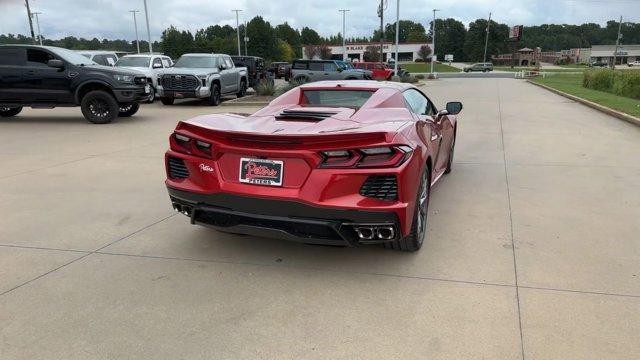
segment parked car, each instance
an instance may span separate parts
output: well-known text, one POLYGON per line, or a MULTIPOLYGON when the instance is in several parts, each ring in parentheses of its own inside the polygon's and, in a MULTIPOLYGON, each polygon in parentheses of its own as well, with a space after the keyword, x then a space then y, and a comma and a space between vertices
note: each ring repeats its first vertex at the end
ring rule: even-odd
POLYGON ((233 62, 236 67, 247 67, 248 86, 255 89, 260 80, 269 78, 265 65, 264 59, 260 57, 248 56, 231 56, 233 62))
POLYGON ((93 51, 87 50, 80 50, 79 53, 84 56, 96 63, 100 65, 109 66, 115 66, 115 63, 118 61, 119 57, 116 52, 112 51, 107 51, 97 50, 93 51))
POLYGON ((372 72, 372 78, 376 80, 391 80, 393 73, 393 69, 388 67, 386 64, 378 62, 358 62, 354 64, 355 68, 360 69, 364 69, 368 70, 372 72))
POLYGON ((463 70, 465 73, 477 71, 482 72, 487 72, 492 71, 494 70, 493 65, 492 63, 474 63, 476 64, 468 65, 463 67, 463 70))
POLYGON ((377 243, 401 251, 417 251, 422 245, 426 234, 428 207, 432 185, 452 169, 457 123, 456 115, 463 109, 461 102, 451 102, 440 111, 421 90, 410 84, 372 81, 322 81, 299 86, 278 97, 266 107, 247 117, 236 114, 211 114, 179 122, 170 139, 170 148, 166 153, 167 188, 175 210, 188 216, 192 224, 210 226, 221 231, 319 244, 356 246, 377 243))
POLYGON ((287 62, 272 62, 267 70, 273 73, 276 79, 284 78, 286 80, 284 81, 289 81, 290 74, 291 70, 291 64, 287 62))
POLYGON ((640 60, 636 60, 632 62, 630 62, 627 64, 629 67, 633 67, 636 66, 640 67, 640 60))
POLYGON ((353 69, 345 70, 334 60, 294 60, 291 72, 291 77, 295 82, 302 83, 325 80, 345 80, 368 79, 370 78, 364 73, 358 70, 353 69))
POLYGON ((216 106, 220 103, 222 95, 234 94, 238 97, 245 96, 248 84, 247 69, 243 67, 235 67, 230 55, 216 54, 193 53, 182 55, 172 68, 163 70, 158 77, 158 85, 157 89, 158 95, 164 105, 172 105, 176 98, 192 98, 207 99, 211 105, 216 106))
POLYGON ((127 68, 139 71, 145 74, 147 79, 147 83, 151 85, 151 92, 148 101, 150 103, 154 102, 156 96, 157 82, 157 77, 160 70, 171 67, 172 61, 168 56, 162 55, 146 55, 128 55, 120 58, 115 65, 117 67, 127 68))
POLYGON ((28 45, 0 45, 0 117, 16 116, 26 106, 37 108, 69 107, 80 106, 83 114, 88 121, 99 124, 109 123, 119 116, 124 117, 131 116, 139 110, 139 102, 147 99, 151 90, 144 74, 129 69, 101 66, 76 52, 56 47, 28 45))
POLYGON ((608 67, 610 66, 608 62, 600 61, 594 61, 589 63, 589 67, 608 67))

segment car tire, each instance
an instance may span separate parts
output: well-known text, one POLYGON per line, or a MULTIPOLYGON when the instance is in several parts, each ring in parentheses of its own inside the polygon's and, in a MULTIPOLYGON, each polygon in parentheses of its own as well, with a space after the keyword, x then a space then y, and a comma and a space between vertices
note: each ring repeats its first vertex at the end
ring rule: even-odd
POLYGON ((173 105, 175 100, 175 98, 164 97, 160 99, 163 105, 173 105))
POLYGON ((96 124, 104 124, 109 123, 118 117, 119 111, 119 106, 115 98, 108 92, 101 90, 94 90, 86 94, 81 101, 81 110, 85 118, 90 122, 96 124))
POLYGON ((304 84, 308 82, 309 82, 309 78, 308 78, 305 76, 302 76, 295 78, 293 81, 297 83, 298 84, 304 84))
POLYGON ((151 88, 151 92, 149 97, 146 101, 147 103, 151 103, 155 102, 156 98, 156 91, 154 87, 152 85, 151 88))
POLYGON ((0 117, 12 117, 18 114, 22 111, 23 107, 0 107, 0 117))
POLYGON ((246 94, 247 89, 247 85, 245 80, 242 80, 240 84, 240 88, 239 90, 236 94, 237 98, 241 98, 245 96, 246 94))
POLYGON ((121 104, 119 107, 119 111, 118 116, 121 117, 129 117, 133 115, 138 111, 140 106, 139 103, 130 103, 128 104, 121 104))
POLYGON ((428 212, 428 206, 430 195, 430 188, 431 176, 429 168, 425 166, 425 169, 421 177, 420 184, 416 198, 416 205, 413 218, 411 230, 408 236, 396 241, 382 243, 385 248, 408 252, 414 252, 419 250, 422 246, 426 236, 428 212))
POLYGON ((220 104, 221 98, 220 88, 218 84, 216 83, 212 83, 211 88, 211 94, 209 98, 209 104, 213 106, 217 106, 220 104))
POLYGON ((454 156, 455 145, 456 139, 456 134, 454 129, 454 134, 450 148, 449 155, 448 159, 447 166, 444 173, 447 174, 451 172, 452 170, 452 163, 454 156))

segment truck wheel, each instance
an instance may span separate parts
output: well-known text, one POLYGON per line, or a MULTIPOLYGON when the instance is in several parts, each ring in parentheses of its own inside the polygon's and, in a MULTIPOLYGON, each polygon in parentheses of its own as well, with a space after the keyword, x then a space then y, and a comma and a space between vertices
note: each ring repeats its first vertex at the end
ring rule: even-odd
POLYGON ((156 99, 156 91, 154 87, 152 85, 151 87, 151 92, 149 97, 146 102, 149 103, 153 103, 156 99))
POLYGON ((220 89, 219 85, 217 83, 213 83, 211 89, 211 94, 209 100, 210 105, 214 106, 218 106, 220 103, 221 98, 220 89))
POLYGON ((18 114, 22 111, 23 108, 21 107, 0 107, 0 116, 3 117, 10 117, 14 116, 18 114))
POLYGON ((99 90, 95 90, 88 93, 82 98, 81 105, 81 110, 85 118, 92 123, 97 124, 104 124, 109 123, 118 117, 119 110, 119 106, 114 97, 106 91, 99 90))
POLYGON ((245 80, 242 80, 240 84, 240 88, 238 92, 236 94, 237 98, 241 98, 245 96, 246 95, 247 87, 245 80))
POLYGON ((118 116, 121 117, 129 117, 133 115, 139 110, 139 106, 141 106, 137 103, 131 103, 127 104, 121 104, 119 107, 119 111, 118 116))
POLYGON ((169 98, 165 97, 161 98, 162 105, 173 105, 174 103, 175 98, 169 98))

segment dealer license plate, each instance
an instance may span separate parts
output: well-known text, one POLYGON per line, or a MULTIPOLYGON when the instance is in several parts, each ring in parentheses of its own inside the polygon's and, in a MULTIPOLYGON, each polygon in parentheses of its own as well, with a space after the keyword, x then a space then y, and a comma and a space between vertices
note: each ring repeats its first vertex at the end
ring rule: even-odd
POLYGON ((282 186, 283 170, 283 161, 262 159, 240 158, 240 168, 239 181, 242 183, 246 183, 273 186, 282 186))

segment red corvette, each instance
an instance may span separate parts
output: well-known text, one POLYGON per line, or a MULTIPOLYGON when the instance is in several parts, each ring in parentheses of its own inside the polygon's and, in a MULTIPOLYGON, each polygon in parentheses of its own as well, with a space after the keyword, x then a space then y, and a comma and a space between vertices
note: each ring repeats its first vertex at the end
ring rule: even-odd
POLYGON ((167 186, 174 209, 190 217, 191 223, 211 226, 221 231, 319 244, 350 245, 382 243, 386 247, 406 251, 415 251, 421 248, 424 239, 431 186, 444 174, 451 171, 457 125, 456 116, 463 108, 460 102, 449 102, 444 110, 438 111, 432 102, 417 88, 409 84, 369 81, 326 81, 302 85, 284 94, 251 116, 228 114, 207 115, 180 122, 170 138, 170 150, 166 152, 167 186))

